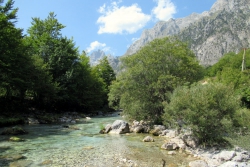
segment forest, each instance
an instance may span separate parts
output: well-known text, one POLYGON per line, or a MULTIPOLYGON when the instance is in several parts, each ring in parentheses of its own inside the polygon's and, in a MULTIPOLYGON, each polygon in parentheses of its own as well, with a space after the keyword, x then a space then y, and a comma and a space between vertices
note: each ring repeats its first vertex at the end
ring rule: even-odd
POLYGON ((51 12, 46 19, 42 20, 39 18, 32 18, 31 26, 29 27, 27 35, 23 35, 23 30, 15 27, 18 9, 13 9, 13 1, 9 0, 5 5, 1 0, 0 9, 0 84, 0 101, 1 115, 0 119, 3 125, 7 120, 20 122, 19 118, 17 118, 20 113, 27 113, 35 110, 56 113, 66 111, 76 111, 84 113, 90 113, 102 108, 108 109, 107 95, 108 91, 108 87, 115 78, 115 74, 106 57, 101 60, 99 65, 92 67, 89 64, 89 58, 84 51, 80 53, 73 40, 63 36, 60 31, 66 27, 58 21, 55 14, 51 12), (15 117, 10 120, 9 117, 15 117))

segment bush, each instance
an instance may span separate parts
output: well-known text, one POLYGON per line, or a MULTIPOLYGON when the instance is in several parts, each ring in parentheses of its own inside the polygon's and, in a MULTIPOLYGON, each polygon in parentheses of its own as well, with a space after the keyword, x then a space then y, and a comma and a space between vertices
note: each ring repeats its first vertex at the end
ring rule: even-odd
POLYGON ((241 127, 239 128, 243 127, 243 129, 250 129, 250 110, 245 108, 240 108, 242 109, 237 110, 234 115, 234 123, 236 127, 241 127))
POLYGON ((165 106, 163 118, 165 124, 170 124, 176 121, 182 120, 185 124, 191 128, 195 136, 199 138, 199 140, 205 144, 211 144, 222 140, 222 138, 224 135, 232 130, 233 122, 233 118, 236 112, 240 107, 240 100, 234 93, 233 88, 217 83, 212 84, 199 85, 194 85, 189 88, 187 87, 180 87, 175 90, 170 100, 170 103, 165 103, 164 108, 165 106))

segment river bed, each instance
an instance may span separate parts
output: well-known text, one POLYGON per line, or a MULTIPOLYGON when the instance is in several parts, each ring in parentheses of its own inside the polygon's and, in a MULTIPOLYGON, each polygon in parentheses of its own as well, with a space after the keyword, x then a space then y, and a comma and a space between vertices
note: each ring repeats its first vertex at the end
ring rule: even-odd
MULTIPOLYGON (((84 119, 73 126, 77 127, 81 130, 75 130, 63 128, 63 124, 43 125, 26 125, 21 127, 30 133, 29 134, 18 136, 26 140, 23 142, 9 142, 8 139, 12 136, 0 136, 0 167, 19 166, 36 167, 40 166, 49 167, 116 167, 132 167, 136 166, 141 167, 162 167, 165 161, 165 166, 187 166, 188 162, 194 159, 184 154, 177 151, 177 155, 168 155, 168 151, 160 149, 161 146, 167 138, 161 137, 153 137, 156 142, 148 143, 142 142, 142 139, 149 134, 134 134, 134 133, 119 135, 103 134, 99 134, 100 127, 113 122, 118 119, 123 119, 119 116, 115 116, 111 117, 96 117, 89 120, 84 119)), ((0 129, 0 133, 4 130, 0 129)))

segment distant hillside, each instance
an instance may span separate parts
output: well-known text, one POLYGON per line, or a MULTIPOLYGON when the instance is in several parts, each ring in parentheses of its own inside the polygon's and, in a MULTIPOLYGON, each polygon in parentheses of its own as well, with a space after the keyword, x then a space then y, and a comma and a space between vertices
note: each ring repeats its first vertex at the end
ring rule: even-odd
POLYGON ((201 14, 194 13, 184 18, 175 19, 171 19, 168 21, 160 21, 151 29, 143 31, 143 32, 139 40, 132 44, 124 55, 129 55, 133 54, 146 44, 156 38, 160 38, 168 36, 175 35, 179 36, 183 41, 189 42, 191 48, 194 52, 198 59, 202 65, 207 66, 215 64, 225 53, 232 52, 239 52, 241 48, 250 46, 250 4, 249 0, 217 0, 210 10, 211 11, 206 11, 201 14))
POLYGON ((107 56, 110 66, 115 70, 113 71, 117 72, 118 68, 119 60, 119 58, 111 55, 106 55, 104 51, 100 50, 96 50, 98 51, 94 51, 89 55, 90 59, 90 65, 93 66, 97 65, 102 58, 103 60, 103 57, 107 56))

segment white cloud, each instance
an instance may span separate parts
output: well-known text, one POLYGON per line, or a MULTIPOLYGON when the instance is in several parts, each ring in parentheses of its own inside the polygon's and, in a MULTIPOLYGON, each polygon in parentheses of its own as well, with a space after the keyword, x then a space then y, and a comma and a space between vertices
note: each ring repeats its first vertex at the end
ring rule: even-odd
POLYGON ((97 41, 94 41, 94 43, 93 41, 87 49, 87 51, 88 53, 94 50, 100 49, 104 51, 105 51, 105 52, 110 50, 110 47, 107 47, 105 43, 101 43, 97 41))
POLYGON ((98 34, 109 33, 118 34, 127 33, 131 34, 134 33, 145 26, 148 21, 150 21, 151 17, 150 15, 147 15, 143 13, 141 8, 136 4, 126 7, 128 6, 123 6, 119 7, 119 3, 123 2, 121 0, 117 2, 112 2, 111 6, 106 7, 106 4, 105 4, 99 8, 99 11, 102 15, 98 18, 97 23, 100 24, 99 31, 98 29, 98 34))
POLYGON ((170 19, 171 18, 173 18, 173 14, 177 13, 176 12, 176 6, 170 1, 172 0, 155 0, 157 3, 157 7, 154 7, 152 11, 152 12, 155 16, 157 19, 166 21, 170 19))

